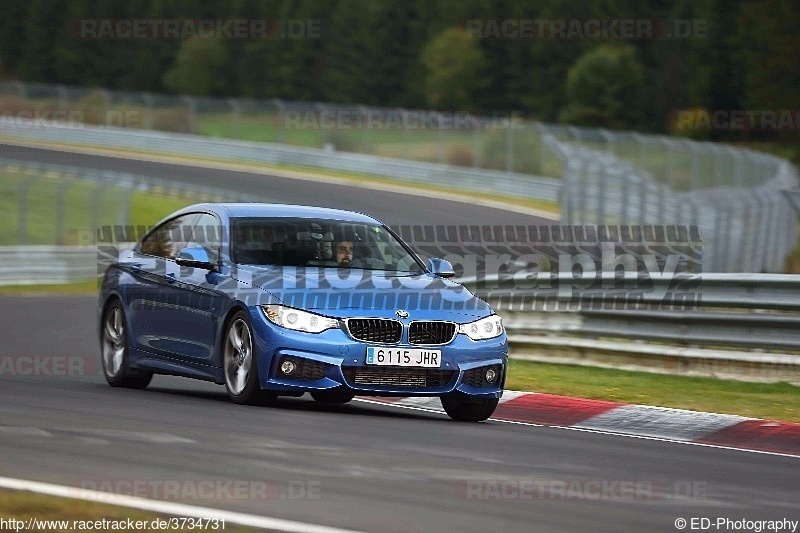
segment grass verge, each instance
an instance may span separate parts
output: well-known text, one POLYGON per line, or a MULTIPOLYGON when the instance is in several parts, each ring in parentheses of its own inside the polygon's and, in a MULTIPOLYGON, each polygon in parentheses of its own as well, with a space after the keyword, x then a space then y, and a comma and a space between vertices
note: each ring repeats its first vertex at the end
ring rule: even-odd
POLYGON ((35 295, 71 295, 96 294, 98 290, 98 279, 93 278, 65 284, 18 285, 0 286, 0 295, 24 295, 28 294, 35 295))
MULTIPOLYGON (((24 491, 0 489, 0 515, 8 525, 9 518, 24 521, 34 518, 39 521, 39 527, 31 530, 49 530, 72 533, 87 531, 86 524, 75 523, 80 521, 93 522, 102 520, 126 522, 130 518, 133 522, 140 521, 152 524, 154 520, 168 520, 170 516, 117 506, 45 495, 24 491), (64 523, 42 523, 42 521, 55 521, 64 523)), ((236 532, 253 532, 262 530, 225 523, 224 531, 236 532)), ((20 531, 26 530, 26 524, 20 524, 20 531)), ((158 530, 149 526, 141 530, 158 530)), ((102 529, 93 526, 91 529, 102 529)), ((8 527, 11 532, 15 528, 8 527)))
POLYGON ((800 423, 800 408, 798 404, 800 388, 788 383, 755 383, 713 378, 678 376, 651 373, 515 360, 510 359, 506 388, 513 390, 530 391, 629 403, 722 413, 800 423))

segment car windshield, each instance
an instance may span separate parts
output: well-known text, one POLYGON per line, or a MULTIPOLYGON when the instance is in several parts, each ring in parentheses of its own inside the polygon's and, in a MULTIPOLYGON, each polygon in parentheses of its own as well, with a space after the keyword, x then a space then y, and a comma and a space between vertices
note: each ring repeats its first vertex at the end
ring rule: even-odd
POLYGON ((307 267, 311 266, 367 269, 417 274, 424 271, 422 266, 399 240, 384 226, 377 224, 368 224, 326 219, 292 218, 233 218, 232 223, 231 242, 232 260, 238 264, 307 267))

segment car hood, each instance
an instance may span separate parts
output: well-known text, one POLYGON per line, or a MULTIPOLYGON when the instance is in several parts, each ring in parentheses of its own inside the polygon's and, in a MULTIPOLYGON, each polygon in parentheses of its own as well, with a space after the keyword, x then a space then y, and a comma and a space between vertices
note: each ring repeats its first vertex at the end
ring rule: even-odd
POLYGON ((401 273, 355 269, 248 266, 238 266, 232 273, 233 278, 269 293, 276 300, 284 305, 311 310, 324 314, 344 318, 359 316, 388 317, 396 318, 401 310, 409 314, 410 319, 434 319, 461 322, 490 315, 493 311, 488 305, 459 284, 431 274, 411 275, 401 273))

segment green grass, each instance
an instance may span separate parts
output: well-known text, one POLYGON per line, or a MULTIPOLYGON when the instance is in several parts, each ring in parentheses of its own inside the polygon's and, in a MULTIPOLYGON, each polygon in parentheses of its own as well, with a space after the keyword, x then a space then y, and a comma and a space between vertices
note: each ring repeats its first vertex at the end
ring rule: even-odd
MULTIPOLYGON (((353 123, 350 127, 334 128, 301 119, 295 123, 287 123, 277 114, 243 114, 237 130, 230 113, 200 113, 197 118, 197 129, 200 134, 226 138, 237 138, 249 141, 283 143, 300 147, 321 148, 331 143, 337 151, 357 153, 430 162, 439 162, 469 167, 478 163, 481 168, 506 170, 506 152, 507 134, 505 129, 486 129, 477 134, 467 129, 459 128, 438 130, 419 126, 412 122, 409 129, 391 121, 389 129, 382 128, 383 123, 366 128, 353 123)), ((540 162, 540 134, 535 128, 521 125, 513 130, 513 170, 517 172, 560 176, 560 163, 555 161, 540 162)))
MULTIPOLYGON (((68 521, 67 528, 56 527, 52 530, 71 533, 76 533, 87 530, 74 527, 73 521, 96 521, 104 519, 118 521, 143 521, 151 523, 154 519, 166 520, 171 518, 167 515, 112 505, 37 494, 27 491, 17 491, 0 489, 0 518, 6 520, 13 519, 25 521, 30 519, 68 521)), ((263 530, 225 523, 225 530, 239 533, 261 531, 263 530)), ((151 530, 148 526, 145 530, 151 530)))
POLYGON ((800 422, 800 387, 785 383, 755 383, 711 378, 678 376, 569 365, 543 363, 510 359, 506 389, 545 393, 629 403, 722 413, 793 422, 800 422))
POLYGON ((181 208, 193 203, 197 203, 198 199, 181 199, 173 197, 164 197, 154 194, 141 191, 135 191, 131 198, 131 207, 130 220, 129 224, 136 225, 152 226, 171 213, 181 208))
POLYGON ((42 295, 67 295, 90 294, 97 293, 98 287, 98 278, 84 280, 63 284, 48 284, 26 285, 14 285, 0 286, 0 295, 23 295, 27 294, 42 295))

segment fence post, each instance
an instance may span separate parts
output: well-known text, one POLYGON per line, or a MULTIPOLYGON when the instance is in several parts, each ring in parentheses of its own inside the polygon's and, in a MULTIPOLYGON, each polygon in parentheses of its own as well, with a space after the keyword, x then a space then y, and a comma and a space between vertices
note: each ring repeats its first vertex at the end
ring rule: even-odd
POLYGON ((666 182, 668 187, 670 191, 674 191, 674 159, 675 155, 673 151, 674 145, 674 141, 670 139, 666 138, 664 140, 666 156, 666 182))
POLYGON ((514 141, 514 137, 512 125, 512 118, 509 116, 506 120, 506 170, 509 172, 513 172, 514 168, 514 149, 513 145, 514 141))
MULTIPOLYGON (((326 115, 327 107, 324 103, 320 102, 314 102, 313 107, 318 111, 318 115, 316 123, 319 129, 322 133, 322 146, 318 146, 318 148, 325 148, 330 142, 330 134, 329 130, 322 125, 327 119, 323 117, 326 115)), ((336 127, 335 124, 335 117, 334 120, 334 127, 336 127)))
POLYGON ((734 167, 733 171, 734 183, 736 187, 743 187, 743 168, 741 152, 737 150, 730 146, 725 146, 724 148, 729 155, 734 167))
MULTIPOLYGON (((149 93, 144 92, 142 96, 147 108, 147 113, 145 118, 144 129, 150 130, 154 130, 154 101, 153 96, 149 93)), ((123 121, 123 127, 125 126, 123 121)))
POLYGON ((599 131, 604 138, 606 142, 606 152, 616 157, 615 141, 614 137, 608 130, 601 128, 599 131))
POLYGON ((23 245, 27 244, 27 219, 28 193, 32 185, 42 177, 42 174, 36 173, 28 178, 20 185, 19 200, 19 209, 18 238, 19 244, 23 245))
POLYGON ((446 160, 444 141, 444 131, 442 126, 444 121, 441 113, 437 111, 437 135, 438 157, 438 164, 445 164, 446 160))
POLYGON ((686 141, 688 147, 691 154, 691 162, 690 179, 689 190, 695 190, 698 188, 699 166, 699 157, 696 151, 696 144, 692 141, 686 141))
POLYGON ((473 150, 472 148, 473 156, 473 168, 479 168, 482 166, 483 144, 482 134, 483 134, 482 128, 483 124, 479 117, 476 117, 469 115, 470 124, 473 131, 472 137, 473 143, 473 150))
POLYGON ((630 215, 629 211, 632 198, 631 197, 630 188, 632 175, 635 174, 628 164, 627 166, 629 168, 625 168, 621 175, 622 183, 621 197, 622 213, 621 212, 622 218, 621 222, 624 226, 630 224, 630 215))
MULTIPOLYGON (((358 107, 363 116, 362 124, 363 128, 361 137, 362 143, 360 152, 363 154, 369 154, 369 136, 370 132, 369 115, 369 109, 365 106, 362 105, 358 107)), ((408 150, 408 147, 405 148, 408 150)))
POLYGON ((111 105, 111 98, 109 90, 101 87, 100 92, 102 96, 104 109, 103 110, 103 125, 108 126, 109 121, 109 117, 111 105))
POLYGON ((637 161, 636 165, 640 170, 644 170, 644 161, 645 157, 644 152, 644 142, 642 136, 636 132, 632 132, 632 137, 636 143, 638 148, 637 161))
POLYGON ((196 122, 196 103, 193 97, 187 95, 182 98, 186 105, 187 110, 189 114, 189 133, 196 133, 197 129, 196 122))
POLYGON ((64 233, 65 221, 65 194, 67 189, 74 181, 71 176, 62 176, 63 181, 59 185, 56 192, 56 205, 55 238, 55 244, 63 244, 62 241, 64 233))
POLYGON ((719 187, 723 186, 722 154, 723 153, 722 148, 716 146, 711 143, 705 144, 709 147, 713 156, 713 172, 716 186, 719 187))
POLYGON ((58 96, 58 108, 61 110, 66 111, 68 107, 68 100, 67 91, 65 87, 61 85, 57 85, 56 89, 58 96))
POLYGON ((234 139, 242 139, 241 128, 241 108, 238 99, 234 98, 229 98, 228 102, 231 108, 233 128, 232 134, 234 139))
POLYGON ((597 199, 598 212, 597 219, 599 224, 606 224, 606 206, 607 192, 609 185, 609 175, 611 171, 611 165, 606 165, 600 164, 598 170, 597 191, 596 195, 597 199))
POLYGON ((19 98, 23 100, 27 100, 27 88, 26 84, 20 81, 13 81, 14 85, 16 85, 18 93, 19 98))

